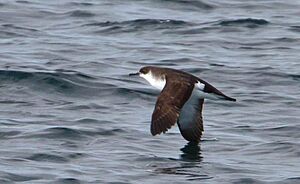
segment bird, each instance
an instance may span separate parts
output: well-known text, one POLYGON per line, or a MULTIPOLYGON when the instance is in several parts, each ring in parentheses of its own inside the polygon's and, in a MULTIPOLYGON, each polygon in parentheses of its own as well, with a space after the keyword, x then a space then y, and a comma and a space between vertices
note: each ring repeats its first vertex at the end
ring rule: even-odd
POLYGON ((152 114, 151 125, 150 130, 152 135, 154 136, 158 134, 165 133, 177 122, 180 132, 184 139, 190 142, 199 143, 204 130, 203 125, 203 119, 202 114, 204 99, 225 100, 234 102, 237 100, 226 95, 206 81, 184 71, 164 67, 148 66, 144 66, 136 73, 130 73, 129 76, 139 76, 143 78, 160 91, 160 93, 157 99, 154 110, 152 114))

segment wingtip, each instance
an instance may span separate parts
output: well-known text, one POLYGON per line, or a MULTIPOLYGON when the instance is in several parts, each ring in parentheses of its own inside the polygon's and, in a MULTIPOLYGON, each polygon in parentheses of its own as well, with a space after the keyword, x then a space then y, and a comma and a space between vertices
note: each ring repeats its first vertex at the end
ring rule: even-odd
POLYGON ((161 130, 156 129, 153 127, 152 126, 150 131, 153 137, 154 136, 162 134, 161 133, 165 134, 168 130, 164 130, 160 131, 161 130))
POLYGON ((161 133, 155 128, 156 127, 151 126, 151 130, 150 131, 152 135, 153 136, 155 136, 161 133))
POLYGON ((152 131, 151 132, 152 136, 154 136, 158 134, 152 131))

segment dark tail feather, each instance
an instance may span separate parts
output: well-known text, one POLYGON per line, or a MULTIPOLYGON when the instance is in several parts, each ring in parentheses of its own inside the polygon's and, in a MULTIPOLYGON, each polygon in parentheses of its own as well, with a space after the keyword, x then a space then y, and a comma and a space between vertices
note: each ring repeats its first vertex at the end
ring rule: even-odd
POLYGON ((237 100, 226 95, 220 91, 216 88, 205 81, 201 79, 198 78, 198 79, 200 82, 205 84, 204 91, 204 92, 209 93, 211 93, 221 96, 221 98, 229 101, 235 101, 237 100))

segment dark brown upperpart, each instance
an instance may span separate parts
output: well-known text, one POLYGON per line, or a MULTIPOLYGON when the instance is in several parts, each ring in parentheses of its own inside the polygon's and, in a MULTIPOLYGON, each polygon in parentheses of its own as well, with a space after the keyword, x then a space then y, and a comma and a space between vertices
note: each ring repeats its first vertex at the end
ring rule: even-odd
POLYGON ((195 76, 190 74, 183 71, 178 70, 169 68, 159 67, 151 66, 147 66, 140 69, 140 72, 144 72, 148 73, 149 71, 153 72, 151 73, 158 78, 163 77, 161 78, 169 77, 174 79, 181 80, 185 79, 185 81, 189 81, 192 84, 198 83, 196 82, 199 81, 205 85, 203 91, 207 93, 213 93, 222 96, 226 100, 232 101, 236 101, 237 100, 226 95, 213 86, 207 82, 195 76))
POLYGON ((162 73, 162 75, 166 75, 166 81, 167 79, 166 85, 159 96, 156 103, 154 111, 152 115, 151 130, 152 135, 160 134, 161 132, 165 133, 169 129, 176 123, 180 113, 181 109, 186 102, 190 97, 192 93, 194 86, 187 78, 180 78, 179 80, 175 80, 181 76, 166 73, 162 73))

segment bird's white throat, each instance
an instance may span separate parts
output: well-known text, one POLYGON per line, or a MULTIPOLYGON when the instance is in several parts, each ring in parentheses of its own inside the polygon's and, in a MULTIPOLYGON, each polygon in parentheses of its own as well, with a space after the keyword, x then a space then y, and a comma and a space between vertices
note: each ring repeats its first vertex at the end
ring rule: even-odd
POLYGON ((166 83, 166 80, 159 77, 155 77, 150 70, 147 74, 142 74, 141 72, 140 77, 141 77, 148 81, 152 86, 160 90, 162 90, 164 87, 166 83))

